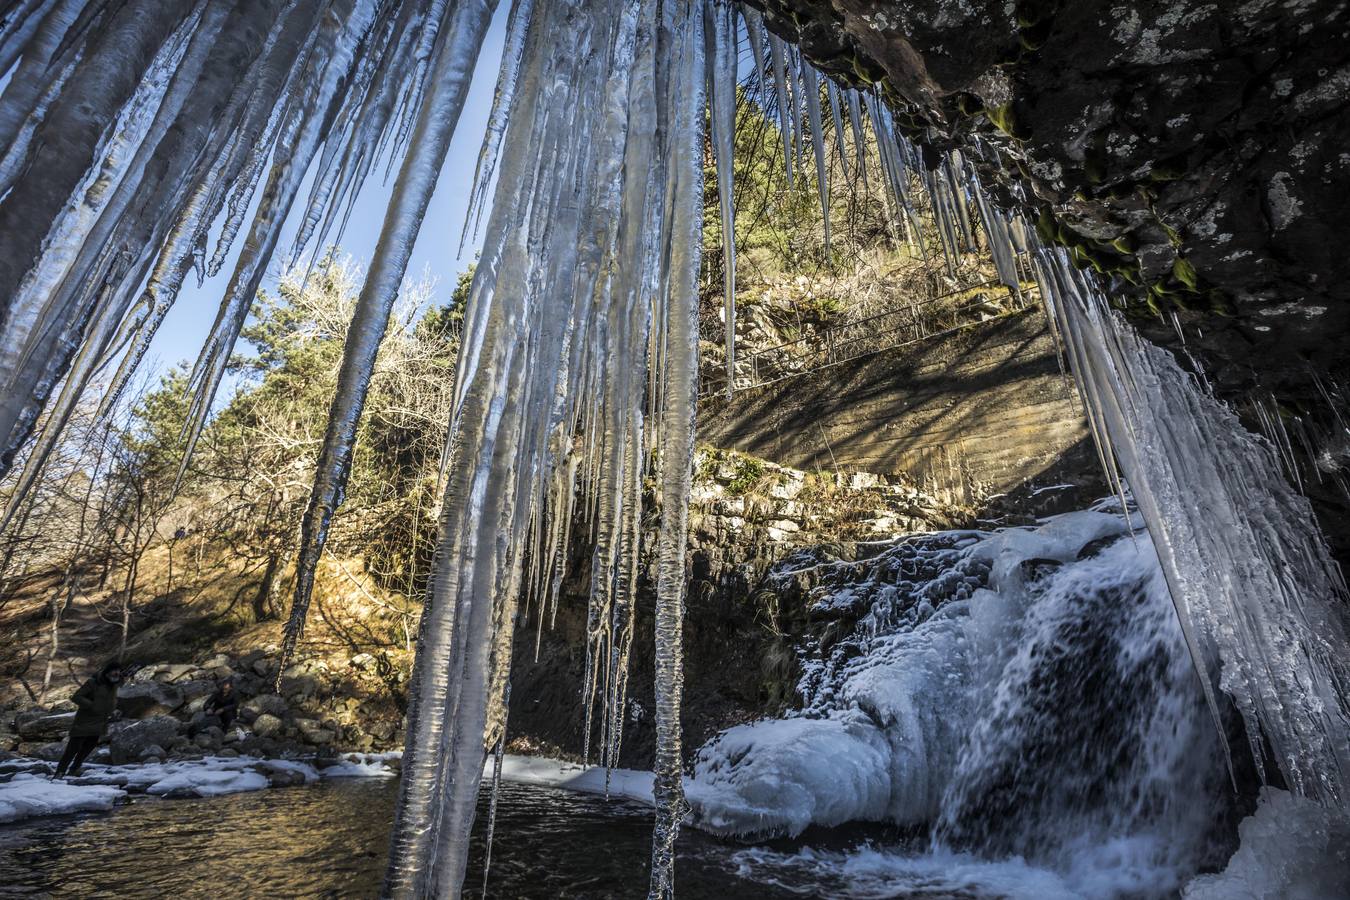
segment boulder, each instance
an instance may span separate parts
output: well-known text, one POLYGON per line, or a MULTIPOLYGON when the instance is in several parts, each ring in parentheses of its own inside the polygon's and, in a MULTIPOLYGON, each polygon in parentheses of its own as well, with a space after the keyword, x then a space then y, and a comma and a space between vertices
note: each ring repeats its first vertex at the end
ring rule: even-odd
POLYGON ((187 678, 197 673, 198 669, 195 665, 182 663, 178 664, 169 664, 158 667, 153 677, 154 681, 173 683, 187 678))
POLYGON ((184 701, 184 693, 174 686, 158 681, 150 681, 128 684, 118 691, 117 708, 127 717, 133 719, 142 719, 151 716, 168 715, 182 706, 184 701))
POLYGON ((174 718, 167 716, 155 716, 128 723, 115 723, 110 736, 109 748, 113 764, 118 765, 136 761, 148 747, 156 747, 161 748, 171 743, 178 733, 180 723, 174 718))
POLYGON ((253 769, 266 777, 271 787, 280 787, 300 785, 305 784, 308 780, 304 772, 293 766, 289 766, 276 761, 264 760, 254 765, 253 769))
POLYGON ((240 708, 242 714, 252 714, 254 718, 264 713, 279 718, 284 717, 289 711, 289 705, 284 698, 276 694, 267 693, 253 697, 243 703, 240 708))
POLYGON ((324 746, 332 743, 335 736, 334 730, 322 726, 318 721, 311 719, 296 719, 295 724, 305 742, 320 746, 324 746))
POLYGON ((30 742, 20 743, 17 748, 19 753, 24 756, 50 761, 58 761, 64 750, 64 741, 46 742, 48 743, 30 742))
POLYGON ((155 761, 162 761, 167 757, 167 753, 161 746, 152 744, 141 751, 137 759, 142 762, 155 761))
POLYGON ((280 718, 270 713, 263 712, 259 714, 252 724, 253 732, 260 737, 266 738, 278 734, 282 729, 284 724, 280 718))
POLYGON ((38 709, 21 712, 16 718, 16 730, 21 737, 30 741, 64 737, 74 720, 75 712, 54 712, 38 709))
POLYGON ((307 699, 315 694, 319 686, 317 679, 309 675, 282 676, 279 687, 280 693, 294 703, 307 699))
POLYGON ((215 679, 199 678, 175 683, 174 687, 180 690, 186 700, 193 700, 202 697, 207 697, 216 690, 217 686, 215 679))

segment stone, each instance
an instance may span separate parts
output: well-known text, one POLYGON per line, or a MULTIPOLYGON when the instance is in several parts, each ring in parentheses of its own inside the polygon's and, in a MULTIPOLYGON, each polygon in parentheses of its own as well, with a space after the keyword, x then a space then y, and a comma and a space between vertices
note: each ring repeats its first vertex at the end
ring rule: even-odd
POLYGON ((202 668, 207 669, 212 669, 220 667, 229 667, 231 664, 231 658, 225 653, 219 653, 202 663, 202 668))
POLYGON ((75 712, 51 712, 46 710, 36 709, 20 713, 16 718, 16 731, 23 739, 30 740, 48 739, 65 736, 75 718, 75 712))
POLYGON ((283 723, 280 718, 272 714, 265 712, 257 716, 252 725, 254 733, 260 737, 270 737, 279 733, 283 727, 283 723))
POLYGON ((260 658, 252 663, 250 667, 255 674, 261 677, 268 677, 276 673, 277 665, 275 661, 263 658, 260 658))
POLYGON ((168 715, 182 706, 184 702, 184 693, 174 686, 157 681, 148 681, 129 684, 119 689, 117 700, 117 709, 128 718, 139 719, 157 715, 168 715))
POLYGON ((252 650, 240 656, 239 656, 234 667, 241 669, 250 669, 255 662, 265 657, 266 653, 264 650, 252 650))
POLYGON ((152 680, 171 683, 181 680, 185 680, 199 671, 196 665, 189 664, 170 664, 159 667, 152 680))
POLYGON ((241 704, 241 712, 250 712, 256 714, 266 713, 279 718, 288 714, 290 707, 286 700, 277 694, 265 693, 253 697, 241 704))
POLYGON ((181 724, 175 719, 168 716, 152 716, 152 717, 128 723, 124 722, 114 723, 110 731, 109 749, 113 764, 118 765, 136 761, 147 748, 155 747, 160 748, 172 742, 177 736, 181 724))
POLYGON ((271 787, 283 787, 301 785, 305 784, 307 780, 304 774, 291 767, 280 765, 271 761, 265 760, 251 767, 266 777, 271 787))
POLYGON ((283 676, 279 685, 279 692, 292 703, 298 703, 313 696, 318 691, 319 681, 311 675, 297 675, 295 676, 283 676))
POLYGON ((217 688, 216 680, 205 678, 199 678, 176 683, 174 687, 180 690, 187 701, 202 697, 209 697, 217 688))
POLYGON ((150 760, 163 761, 167 756, 166 751, 158 745, 152 744, 141 751, 137 759, 142 762, 150 760))
POLYGON ((336 733, 331 728, 326 728, 320 723, 312 719, 295 719, 296 728, 307 743, 323 746, 332 743, 336 733))
POLYGON ((18 745, 17 750, 21 755, 49 761, 55 761, 59 760, 64 750, 65 742, 60 740, 55 742, 25 742, 18 745))

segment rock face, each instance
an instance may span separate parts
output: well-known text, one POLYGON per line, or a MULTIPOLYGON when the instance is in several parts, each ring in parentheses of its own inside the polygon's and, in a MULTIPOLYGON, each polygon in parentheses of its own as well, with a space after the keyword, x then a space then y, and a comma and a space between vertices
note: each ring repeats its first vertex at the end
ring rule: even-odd
MULTIPOLYGON (((768 28, 796 42, 821 68, 855 83, 877 83, 911 137, 933 148, 969 146, 976 135, 998 145, 1008 165, 985 176, 1006 204, 1013 184, 1020 185, 1044 235, 1079 250, 1109 273, 1115 295, 1132 298, 1137 311, 1177 312, 1190 351, 1198 356, 1219 395, 1235 404, 1252 427, 1261 420, 1254 404, 1264 400, 1307 447, 1300 464, 1325 529, 1346 559, 1346 497, 1335 485, 1350 464, 1350 445, 1337 421, 1350 371, 1343 340, 1350 327, 1350 225, 1341 211, 1350 189, 1350 6, 1343 0, 1170 0, 911 0, 749 0, 764 9, 768 28)), ((1155 342, 1176 347, 1180 340, 1163 316, 1142 315, 1137 324, 1155 342)))

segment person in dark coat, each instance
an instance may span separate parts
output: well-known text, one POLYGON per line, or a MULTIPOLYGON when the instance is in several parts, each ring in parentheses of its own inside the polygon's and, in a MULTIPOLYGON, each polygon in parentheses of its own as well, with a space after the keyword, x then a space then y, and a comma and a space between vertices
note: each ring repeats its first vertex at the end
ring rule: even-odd
POLYGON ((237 714, 238 700, 232 679, 226 679, 204 705, 204 710, 208 716, 214 716, 220 720, 220 726, 223 731, 228 731, 237 714))
POLYGON ((69 732, 66 746, 55 773, 55 779, 63 778, 68 772, 75 777, 79 775, 84 761, 95 748, 103 736, 116 708, 117 691, 124 674, 122 664, 114 660, 105 665, 98 675, 85 682, 71 698, 77 707, 76 715, 69 732))

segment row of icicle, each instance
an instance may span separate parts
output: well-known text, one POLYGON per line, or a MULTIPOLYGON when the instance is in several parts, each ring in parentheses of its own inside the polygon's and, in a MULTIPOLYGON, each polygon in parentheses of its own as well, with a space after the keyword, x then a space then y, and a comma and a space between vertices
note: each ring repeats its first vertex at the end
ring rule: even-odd
MULTIPOLYGON (((828 108, 841 167, 866 179, 870 145, 899 227, 924 242, 916 189, 926 193, 940 250, 951 266, 982 237, 1001 279, 1016 291, 1033 262, 1109 467, 1119 462, 1156 538, 1200 672, 1234 697, 1252 735, 1267 734, 1287 781, 1310 796, 1341 801, 1346 795, 1345 637, 1333 599, 1342 589, 1305 502, 1265 476, 1263 444, 1228 435, 1240 460, 1196 472, 1196 422, 1205 422, 1212 447, 1229 433, 1218 404, 1174 378, 1107 308, 1096 285, 1038 243, 1023 219, 993 207, 969 158, 950 151, 930 170, 875 95, 826 82, 749 9, 710 0, 514 0, 507 22, 505 52, 473 185, 465 234, 487 215, 483 252, 471 289, 446 452, 439 542, 421 633, 389 890, 394 894, 457 893, 486 746, 502 746, 513 623, 522 597, 555 612, 575 523, 586 522, 593 544, 583 697, 586 743, 599 730, 599 760, 612 767, 620 755, 635 607, 645 479, 654 476, 661 520, 657 541, 657 795, 652 895, 673 894, 673 844, 683 808, 678 720, 686 515, 693 433, 705 96, 722 213, 728 367, 734 366, 735 260, 732 158, 742 42, 780 125, 787 179, 800 178, 809 145, 829 243, 824 110, 828 108), (1248 552, 1234 560, 1195 524, 1218 496, 1248 552), (1257 489, 1276 498, 1260 516, 1237 502, 1257 489), (1190 419, 1153 422, 1180 394, 1190 419)), ((209 339, 193 371, 188 452, 208 420, 225 366, 288 217, 300 217, 290 261, 339 236, 368 173, 399 165, 378 247, 356 308, 304 526, 286 654, 299 638, 318 560, 341 497, 373 363, 496 6, 494 0, 304 0, 117 3, 25 0, 0 29, 0 64, 13 71, 0 102, 0 287, 3 291, 0 422, 4 466, 27 444, 7 517, 22 503, 82 393, 105 374, 103 412, 113 409, 187 277, 218 272, 239 233, 244 241, 209 339)), ((998 165, 998 150, 976 143, 982 163, 998 165)))

